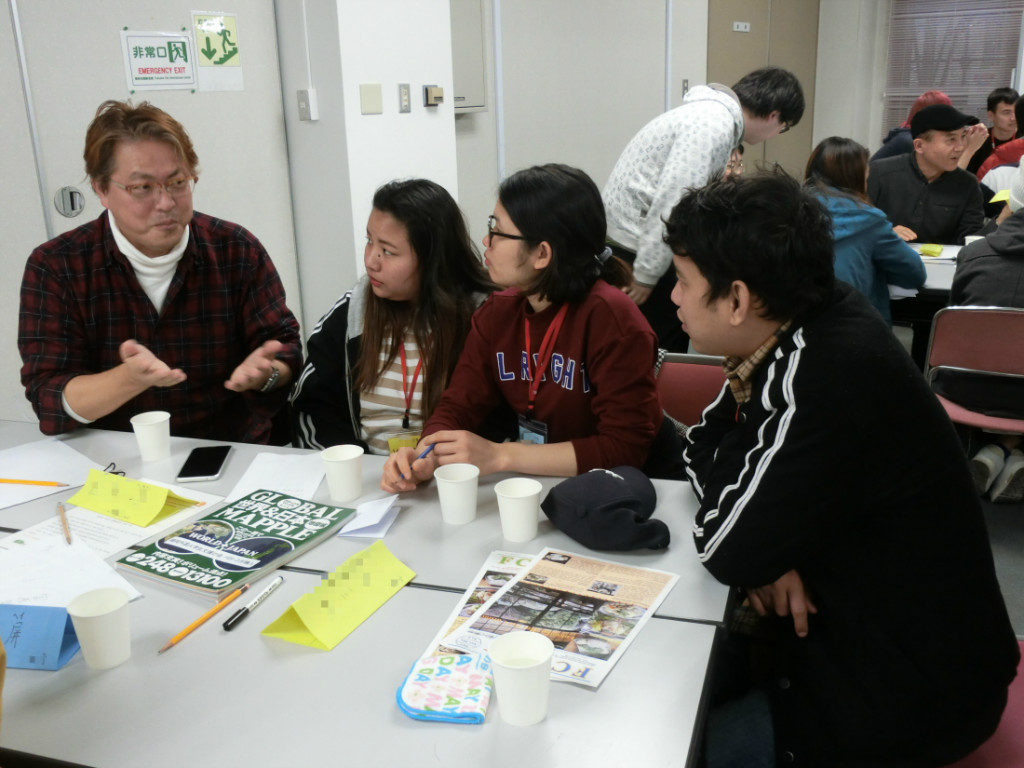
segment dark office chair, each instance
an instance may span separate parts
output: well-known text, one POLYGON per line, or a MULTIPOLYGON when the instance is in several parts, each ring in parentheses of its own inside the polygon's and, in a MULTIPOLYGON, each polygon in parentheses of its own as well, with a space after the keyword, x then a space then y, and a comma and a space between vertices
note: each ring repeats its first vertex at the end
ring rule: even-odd
MULTIPOLYGON (((936 378, 945 372, 952 374, 983 375, 990 381, 1018 381, 1024 386, 1024 309, 992 307, 948 307, 939 311, 935 316, 928 347, 926 377, 933 390, 936 378)), ((959 404, 937 393, 938 399, 953 422, 991 432, 1011 434, 1024 434, 1024 419, 997 417, 959 404)))

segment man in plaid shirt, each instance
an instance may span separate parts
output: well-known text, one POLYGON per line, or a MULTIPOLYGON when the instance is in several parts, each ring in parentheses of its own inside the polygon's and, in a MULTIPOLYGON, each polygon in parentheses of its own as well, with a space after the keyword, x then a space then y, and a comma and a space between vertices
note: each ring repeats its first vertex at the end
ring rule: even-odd
POLYGON ((271 260, 259 241, 244 228, 194 211, 192 197, 199 162, 188 135, 178 121, 153 105, 108 101, 101 105, 87 132, 84 155, 87 174, 106 212, 95 220, 37 247, 28 259, 22 283, 18 343, 23 362, 22 381, 45 434, 67 433, 82 424, 109 429, 130 430, 130 416, 149 410, 170 411, 172 434, 234 441, 267 442, 273 414, 283 405, 292 375, 302 367, 298 323, 286 305, 283 286, 271 260))

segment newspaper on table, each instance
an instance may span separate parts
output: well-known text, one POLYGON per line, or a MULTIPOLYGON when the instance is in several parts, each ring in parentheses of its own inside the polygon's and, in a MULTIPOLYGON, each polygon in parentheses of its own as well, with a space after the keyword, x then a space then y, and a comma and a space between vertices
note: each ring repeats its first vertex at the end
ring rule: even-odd
POLYGON ((446 645, 443 641, 445 637, 453 633, 466 621, 475 615, 478 611, 498 590, 514 577, 520 574, 533 558, 533 555, 503 551, 492 551, 453 611, 445 621, 439 633, 435 636, 421 656, 443 655, 461 652, 446 645))
POLYGON ((551 639, 555 647, 551 677, 555 679, 597 688, 678 580, 678 575, 653 569, 634 567, 546 547, 517 575, 511 578, 451 634, 444 637, 443 646, 469 653, 486 651, 493 637, 515 630, 540 632, 551 639))

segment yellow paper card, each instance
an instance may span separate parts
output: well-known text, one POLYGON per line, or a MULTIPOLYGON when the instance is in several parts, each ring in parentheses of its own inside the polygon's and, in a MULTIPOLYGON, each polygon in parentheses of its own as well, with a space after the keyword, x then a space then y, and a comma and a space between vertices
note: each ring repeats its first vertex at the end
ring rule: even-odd
POLYGON ((1003 202, 1008 202, 1009 198, 1010 191, 1009 189, 1005 189, 997 192, 989 201, 990 203, 1003 202))
POLYGON ((86 482, 80 490, 68 500, 71 504, 144 527, 198 503, 179 496, 168 489, 91 468, 86 482))
POLYGON ((325 577, 313 591, 300 597, 286 611, 263 630, 261 634, 318 649, 331 650, 415 576, 414 572, 392 555, 382 541, 378 541, 350 558, 325 577))

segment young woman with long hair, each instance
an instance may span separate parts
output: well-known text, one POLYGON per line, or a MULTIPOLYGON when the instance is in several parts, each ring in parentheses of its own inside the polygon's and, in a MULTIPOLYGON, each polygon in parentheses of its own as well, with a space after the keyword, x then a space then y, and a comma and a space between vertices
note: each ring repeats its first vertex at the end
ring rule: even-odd
POLYGON ((364 254, 365 275, 319 322, 307 342, 307 360, 290 398, 296 444, 302 447, 321 448, 343 443, 360 444, 373 453, 385 454, 399 445, 417 443, 421 426, 436 405, 449 380, 470 327, 471 314, 493 288, 470 241, 460 208, 444 188, 428 179, 388 182, 376 191, 368 221, 364 254))
POLYGON ((466 461, 477 466, 482 474, 504 471, 541 475, 574 475, 598 467, 643 466, 663 419, 655 384, 656 337, 634 303, 620 289, 628 283, 628 268, 605 247, 606 217, 598 188, 582 170, 555 163, 523 170, 502 181, 485 240, 485 264, 492 280, 502 289, 479 308, 450 384, 425 425, 421 445, 392 454, 385 466, 381 484, 385 490, 403 491, 430 477, 437 465, 466 461), (517 414, 517 439, 499 444, 477 434, 481 417, 505 403, 517 414), (435 448, 424 459, 413 460, 430 445, 435 448))
POLYGON ((890 284, 906 288, 920 288, 924 283, 926 275, 920 256, 893 231, 893 226, 882 211, 870 205, 866 189, 868 166, 868 150, 851 138, 829 137, 820 142, 811 153, 805 172, 805 182, 814 188, 818 197, 832 217, 835 255, 835 275, 864 294, 891 326, 888 288, 890 284))

